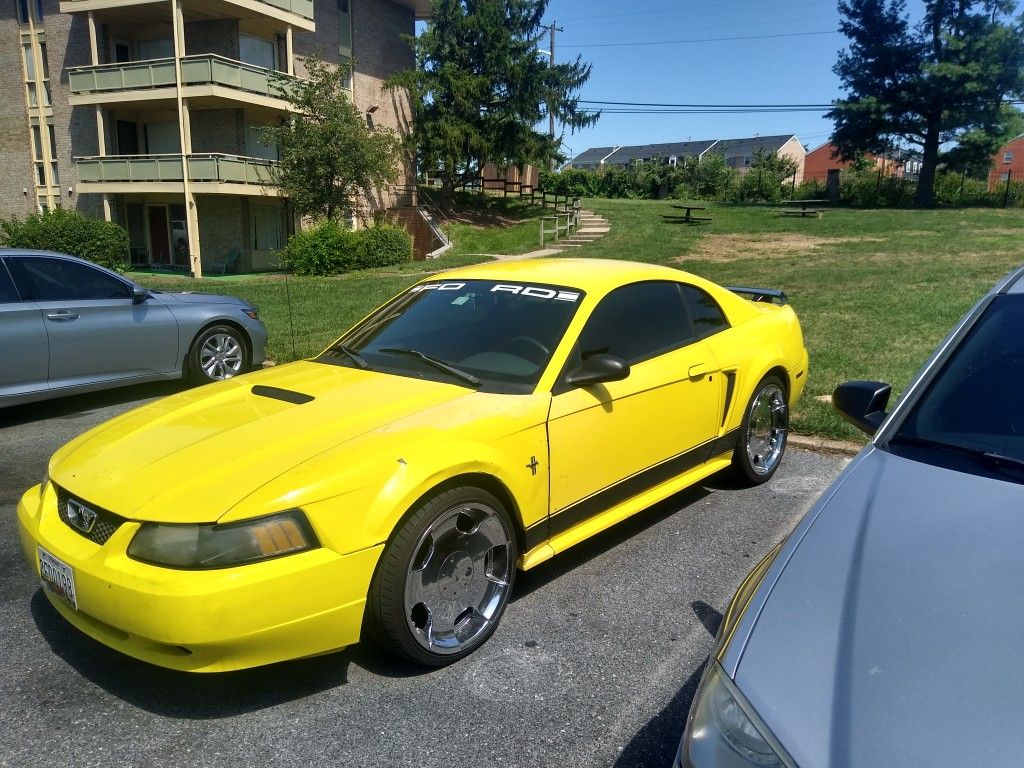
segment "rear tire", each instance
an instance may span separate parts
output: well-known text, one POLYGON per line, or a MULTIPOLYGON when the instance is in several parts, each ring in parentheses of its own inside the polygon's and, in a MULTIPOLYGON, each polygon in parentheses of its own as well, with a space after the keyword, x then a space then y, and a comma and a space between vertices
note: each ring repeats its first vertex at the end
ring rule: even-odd
POLYGON ((367 603, 367 619, 370 636, 391 653, 426 667, 443 667, 465 657, 484 644, 497 628, 514 585, 517 551, 514 528, 506 510, 494 496, 476 487, 458 487, 438 494, 422 503, 397 527, 382 556, 372 583, 367 603))
POLYGON ((191 381, 201 384, 229 379, 248 371, 251 363, 251 359, 245 335, 235 327, 223 324, 218 324, 205 329, 194 339, 186 358, 186 375, 191 381))
POLYGON ((775 473, 782 460, 786 448, 789 428, 789 407, 785 385, 777 376, 769 375, 758 383, 746 407, 738 441, 733 456, 734 473, 742 480, 751 485, 758 485, 768 481, 775 473))

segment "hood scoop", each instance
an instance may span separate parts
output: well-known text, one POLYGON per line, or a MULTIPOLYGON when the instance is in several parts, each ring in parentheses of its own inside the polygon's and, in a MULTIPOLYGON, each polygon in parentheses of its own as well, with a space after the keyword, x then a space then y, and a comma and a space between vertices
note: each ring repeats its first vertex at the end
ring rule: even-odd
POLYGON ((274 399, 298 405, 309 403, 315 399, 313 396, 294 391, 271 386, 255 385, 250 389, 253 395, 274 399))

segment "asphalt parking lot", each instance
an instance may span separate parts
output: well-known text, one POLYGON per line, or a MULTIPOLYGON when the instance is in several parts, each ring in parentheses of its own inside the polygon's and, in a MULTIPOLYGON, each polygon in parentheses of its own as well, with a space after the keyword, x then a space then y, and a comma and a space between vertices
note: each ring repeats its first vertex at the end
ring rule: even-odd
POLYGON ((447 669, 426 672, 400 664, 369 646, 357 646, 337 654, 250 671, 212 676, 190 676, 154 668, 110 651, 69 627, 49 605, 20 553, 14 517, 17 497, 42 477, 48 456, 66 440, 114 415, 181 385, 157 385, 0 411, 0 766, 316 766, 646 766, 670 766, 692 697, 722 611, 747 570, 782 538, 846 462, 840 458, 791 449, 775 479, 758 489, 740 489, 719 478, 673 498, 520 577, 502 625, 480 652, 447 669))

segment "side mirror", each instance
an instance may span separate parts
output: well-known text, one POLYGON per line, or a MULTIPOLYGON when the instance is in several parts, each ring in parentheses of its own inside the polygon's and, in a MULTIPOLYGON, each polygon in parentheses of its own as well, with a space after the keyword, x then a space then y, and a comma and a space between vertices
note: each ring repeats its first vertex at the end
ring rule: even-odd
POLYGON ((874 435, 888 414, 886 409, 891 393, 891 386, 883 382, 871 381, 853 381, 842 384, 836 388, 832 397, 832 403, 834 407, 844 419, 869 435, 874 435))
POLYGON ((133 284, 132 289, 132 299, 134 304, 142 304, 150 295, 149 290, 137 284, 133 284))
POLYGON ((584 387, 596 384, 622 380, 628 377, 630 372, 630 366, 622 359, 608 354, 596 354, 587 358, 581 366, 570 372, 566 379, 567 383, 573 386, 584 387))

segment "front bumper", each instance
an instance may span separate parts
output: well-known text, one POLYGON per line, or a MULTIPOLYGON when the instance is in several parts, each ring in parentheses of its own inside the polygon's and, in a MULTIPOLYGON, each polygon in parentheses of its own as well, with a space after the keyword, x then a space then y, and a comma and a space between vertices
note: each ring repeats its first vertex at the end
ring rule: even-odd
POLYGON ((17 507, 18 532, 27 561, 39 575, 39 545, 73 568, 79 610, 47 591, 46 596, 63 617, 87 635, 124 654, 161 666, 184 671, 213 672, 246 668, 334 651, 359 641, 366 596, 382 545, 343 556, 324 548, 246 566, 210 571, 184 571, 152 566, 128 558, 126 549, 139 524, 125 522, 103 546, 84 538, 58 518, 55 492, 52 485, 28 490, 17 507))

